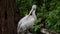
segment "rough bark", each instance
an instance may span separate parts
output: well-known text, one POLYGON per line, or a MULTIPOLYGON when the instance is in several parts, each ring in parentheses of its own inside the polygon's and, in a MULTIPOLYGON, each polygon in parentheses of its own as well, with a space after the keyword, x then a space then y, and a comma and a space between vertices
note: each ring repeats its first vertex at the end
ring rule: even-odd
POLYGON ((60 33, 55 32, 44 28, 41 28, 40 31, 41 32, 45 34, 60 34, 60 33))
POLYGON ((16 5, 15 0, 0 0, 0 34, 17 34, 17 25, 19 18, 19 13, 16 5))

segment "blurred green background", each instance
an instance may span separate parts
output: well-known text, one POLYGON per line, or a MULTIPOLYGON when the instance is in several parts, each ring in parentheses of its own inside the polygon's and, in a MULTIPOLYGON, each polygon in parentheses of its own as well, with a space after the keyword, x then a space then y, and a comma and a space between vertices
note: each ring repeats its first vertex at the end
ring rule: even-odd
MULTIPOLYGON (((16 5, 17 5, 19 9, 20 15, 21 18, 28 14, 30 11, 33 4, 36 4, 37 6, 36 14, 37 16, 37 24, 38 22, 40 26, 41 26, 42 21, 41 23, 42 19, 45 19, 45 21, 43 21, 45 24, 45 28, 49 30, 55 31, 56 32, 60 32, 60 0, 16 0, 16 5)), ((38 25, 35 26, 34 27, 33 25, 32 30, 34 30, 34 32, 40 27, 38 25)))

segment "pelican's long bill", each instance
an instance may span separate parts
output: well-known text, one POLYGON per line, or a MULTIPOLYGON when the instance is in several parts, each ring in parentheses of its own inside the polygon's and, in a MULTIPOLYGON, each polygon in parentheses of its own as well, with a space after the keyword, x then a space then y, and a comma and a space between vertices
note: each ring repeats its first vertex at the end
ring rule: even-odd
POLYGON ((33 5, 31 10, 29 14, 29 15, 32 14, 33 11, 36 10, 36 5, 33 5))

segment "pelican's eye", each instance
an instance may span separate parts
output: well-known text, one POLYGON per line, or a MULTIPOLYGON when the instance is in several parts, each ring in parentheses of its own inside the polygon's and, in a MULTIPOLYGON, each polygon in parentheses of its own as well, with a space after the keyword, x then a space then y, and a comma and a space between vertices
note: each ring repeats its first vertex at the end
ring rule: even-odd
POLYGON ((35 8, 32 10, 37 10, 35 8))

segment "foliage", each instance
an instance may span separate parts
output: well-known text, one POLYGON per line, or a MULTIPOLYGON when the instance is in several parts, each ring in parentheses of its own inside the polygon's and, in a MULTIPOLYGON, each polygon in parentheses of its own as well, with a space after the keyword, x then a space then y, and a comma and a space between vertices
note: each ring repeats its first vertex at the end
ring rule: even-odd
MULTIPOLYGON (((20 16, 22 17, 28 14, 30 10, 32 5, 35 4, 37 5, 36 16, 37 14, 37 23, 41 23, 43 22, 41 22, 42 18, 46 18, 44 22, 46 23, 45 28, 49 29, 56 32, 60 32, 60 0, 21 0, 16 0, 16 4, 18 7, 20 11, 20 16), (42 3, 40 4, 39 5, 39 1, 42 3)), ((36 25, 35 27, 34 25, 32 29, 36 31, 36 29, 40 28, 36 25)), ((40 25, 41 24, 39 24, 39 25, 40 25)))

